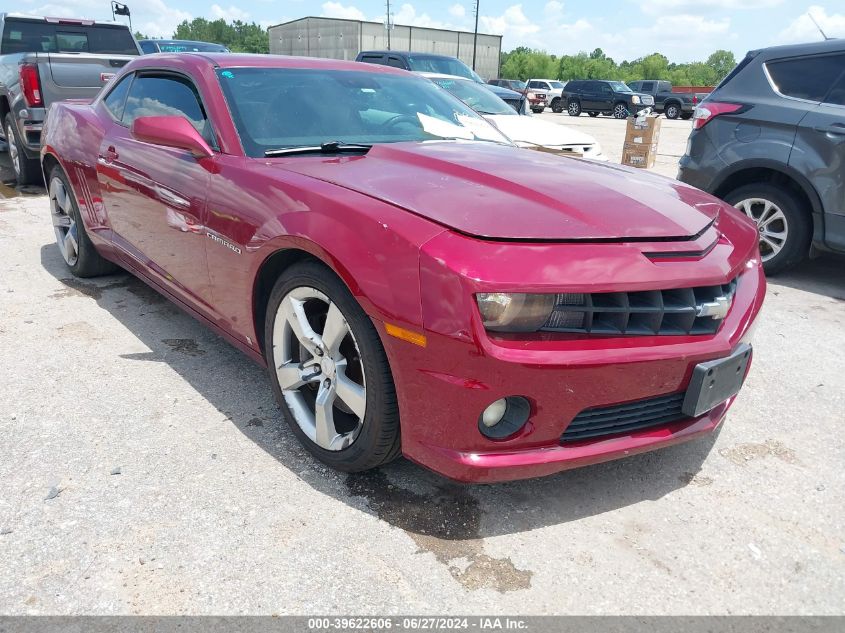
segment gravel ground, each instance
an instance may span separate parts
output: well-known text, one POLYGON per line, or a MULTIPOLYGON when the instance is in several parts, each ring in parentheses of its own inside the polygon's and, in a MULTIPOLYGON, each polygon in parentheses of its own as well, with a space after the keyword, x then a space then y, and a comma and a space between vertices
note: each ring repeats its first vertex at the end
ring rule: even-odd
MULTIPOLYGON (((491 486, 460 486, 401 460, 375 473, 351 477, 326 470, 307 455, 281 423, 264 373, 234 349, 129 275, 84 281, 71 278, 54 246, 46 196, 37 192, 0 201, 0 434, 0 614, 214 614, 397 613, 842 614, 845 610, 844 455, 845 380, 845 278, 842 258, 819 259, 772 281, 755 339, 755 362, 746 385, 717 437, 538 480, 491 486)), ((624 131, 622 122, 546 113, 544 118, 581 127, 597 136, 611 158, 619 158, 624 131)), ((656 171, 673 176, 690 124, 665 121, 656 171)))

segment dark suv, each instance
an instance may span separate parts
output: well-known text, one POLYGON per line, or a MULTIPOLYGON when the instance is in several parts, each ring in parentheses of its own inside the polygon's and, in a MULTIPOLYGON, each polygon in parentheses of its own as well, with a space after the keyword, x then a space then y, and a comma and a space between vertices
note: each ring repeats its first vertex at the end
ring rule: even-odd
POLYGON ((561 105, 566 107, 568 114, 572 116, 579 116, 583 111, 594 117, 601 113, 613 116, 618 119, 623 119, 645 108, 654 106, 654 98, 650 95, 635 92, 621 81, 598 80, 573 80, 566 84, 561 97, 561 105))
POLYGON ((740 209, 757 222, 760 238, 760 251, 765 270, 770 274, 785 270, 802 260, 812 249, 845 252, 845 39, 808 44, 774 47, 750 52, 696 110, 686 153, 681 159, 678 179, 712 193, 740 209))

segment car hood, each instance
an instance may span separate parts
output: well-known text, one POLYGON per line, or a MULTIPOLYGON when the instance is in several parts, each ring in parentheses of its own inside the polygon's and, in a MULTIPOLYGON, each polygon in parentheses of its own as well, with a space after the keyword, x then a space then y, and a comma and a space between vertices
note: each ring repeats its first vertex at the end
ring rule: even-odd
POLYGON ((395 205, 464 234, 493 239, 543 241, 684 239, 699 234, 715 219, 721 204, 711 196, 676 181, 626 168, 485 142, 433 141, 375 145, 366 155, 347 157, 288 157, 270 160, 271 166, 310 176, 395 205))
POLYGON ((596 141, 593 137, 587 134, 560 124, 550 123, 531 116, 509 115, 491 115, 484 117, 492 123, 503 133, 515 142, 521 142, 552 147, 570 145, 595 145, 596 141))

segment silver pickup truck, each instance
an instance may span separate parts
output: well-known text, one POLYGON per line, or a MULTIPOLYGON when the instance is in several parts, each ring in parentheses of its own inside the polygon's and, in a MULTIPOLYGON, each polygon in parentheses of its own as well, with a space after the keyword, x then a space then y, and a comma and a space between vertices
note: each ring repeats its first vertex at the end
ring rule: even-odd
POLYGON ((43 18, 7 13, 0 16, 0 120, 2 127, 0 138, 6 142, 19 185, 37 183, 42 177, 38 160, 43 122, 48 108, 56 101, 67 99, 92 99, 122 66, 141 53, 135 40, 127 26, 115 23, 61 18, 43 18))

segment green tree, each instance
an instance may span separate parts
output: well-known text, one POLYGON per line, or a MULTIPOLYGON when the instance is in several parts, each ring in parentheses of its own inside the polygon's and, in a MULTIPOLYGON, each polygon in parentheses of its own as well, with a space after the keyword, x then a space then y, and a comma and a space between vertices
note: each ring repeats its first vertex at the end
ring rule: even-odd
POLYGON ((204 41, 222 44, 234 52, 261 53, 269 53, 269 38, 265 29, 256 23, 246 23, 239 20, 235 20, 228 24, 222 19, 210 21, 204 18, 196 18, 189 22, 187 20, 178 25, 173 37, 179 39, 204 41))
POLYGON ((705 63, 714 73, 714 79, 712 83, 719 83, 736 65, 736 59, 732 52, 720 49, 711 54, 707 59, 705 63))

